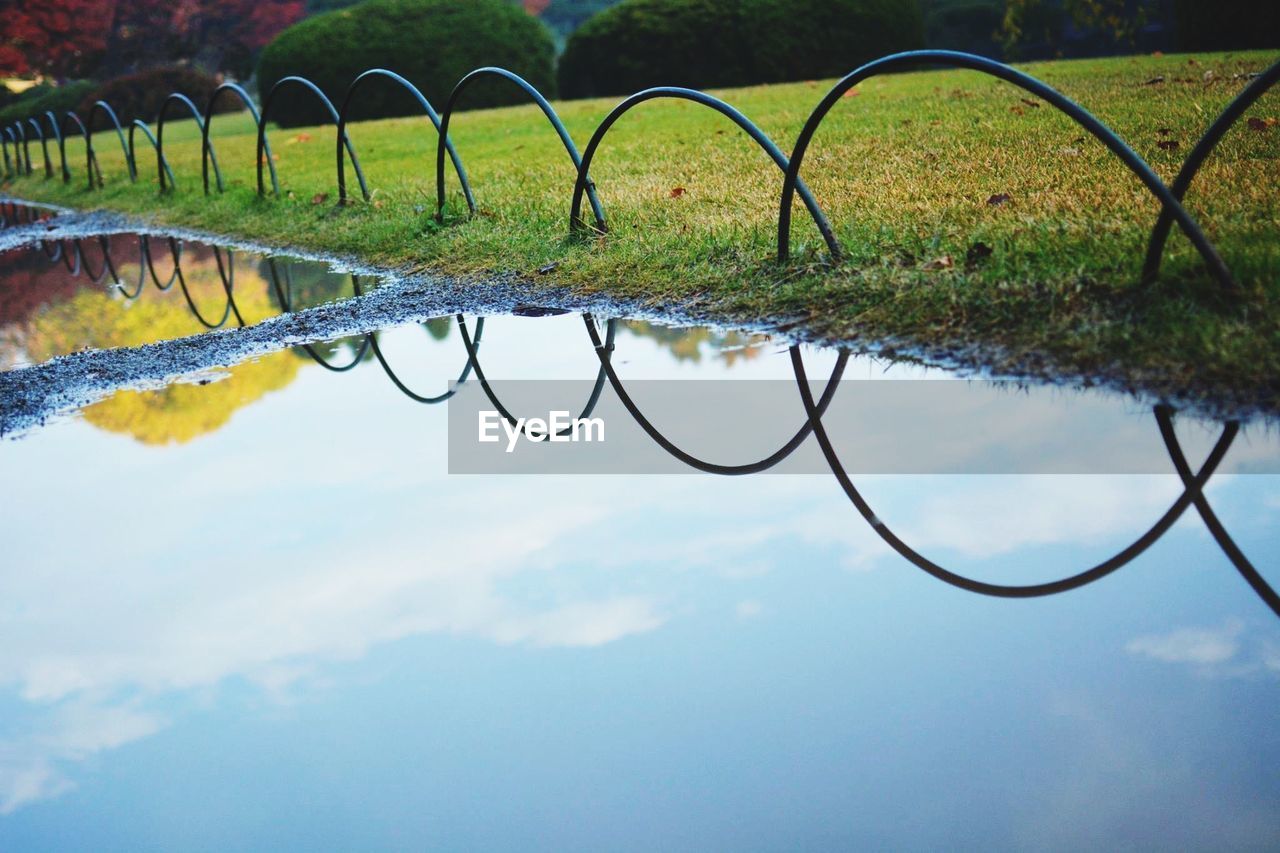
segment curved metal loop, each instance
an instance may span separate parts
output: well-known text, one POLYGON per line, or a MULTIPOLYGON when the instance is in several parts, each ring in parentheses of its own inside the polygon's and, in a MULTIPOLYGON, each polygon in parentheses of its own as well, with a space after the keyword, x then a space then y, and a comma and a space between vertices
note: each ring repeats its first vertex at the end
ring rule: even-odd
POLYGON ((186 107, 200 130, 202 142, 202 161, 205 155, 212 161, 219 188, 222 184, 221 173, 212 141, 208 139, 205 124, 200 112, 193 102, 183 94, 174 92, 170 94, 163 103, 157 120, 156 147, 158 154, 157 168, 160 185, 160 193, 171 187, 177 188, 173 182, 166 186, 165 175, 167 161, 164 156, 163 145, 165 120, 171 104, 176 103, 186 107))
MULTIPOLYGON (((443 136, 441 119, 430 103, 417 87, 401 75, 385 69, 375 68, 363 72, 354 79, 348 88, 339 112, 336 149, 339 196, 339 205, 346 204, 347 198, 342 140, 346 137, 347 117, 355 94, 367 80, 376 77, 385 77, 397 83, 411 93, 422 108, 439 134, 443 136)), ((445 137, 445 144, 463 189, 469 208, 475 209, 474 199, 464 167, 451 141, 445 137)), ((362 185, 365 200, 369 201, 370 195, 366 187, 362 185)))
MULTIPOLYGON (((364 359, 370 347, 370 335, 364 335, 361 343, 351 361, 343 365, 334 365, 318 353, 312 344, 305 343, 300 345, 310 358, 327 370, 338 373, 350 371, 364 359)), ((288 266, 284 266, 285 285, 282 289, 280 282, 281 275, 274 257, 267 257, 270 278, 283 312, 292 313, 292 277, 288 266)), ((357 286, 353 275, 353 290, 357 286)))
MULTIPOLYGON (((457 393, 457 389, 467 381, 476 363, 475 351, 468 348, 468 358, 453 387, 438 395, 432 396, 419 395, 411 389, 407 385, 390 366, 382 351, 378 337, 378 332, 374 331, 366 334, 360 350, 351 366, 363 359, 365 353, 370 347, 383 371, 401 393, 416 402, 431 405, 447 401, 457 393)), ((356 296, 362 295, 363 291, 360 285, 360 276, 352 273, 353 290, 356 296)), ((477 323, 477 335, 476 342, 477 348, 484 326, 484 318, 480 317, 477 323)), ((464 345, 468 341, 464 335, 464 345)))
MULTIPOLYGON (((136 182, 137 176, 136 165, 131 146, 126 143, 125 134, 116 113, 107 102, 98 99, 91 107, 87 120, 87 126, 91 132, 94 125, 94 120, 99 113, 105 114, 115 131, 124 156, 131 184, 136 182)), ((98 174, 99 188, 103 185, 100 169, 98 174)))
POLYGON ((1226 265, 1199 226, 1171 191, 1147 164, 1115 133, 1082 107, 1046 84, 1005 64, 972 54, 941 50, 922 50, 894 54, 865 64, 838 81, 812 112, 795 143, 780 199, 778 227, 778 259, 781 264, 789 259, 791 204, 799 183, 799 175, 808 146, 825 117, 846 92, 863 81, 882 74, 927 65, 940 65, 977 71, 1013 84, 1047 102, 1081 126, 1106 146, 1129 170, 1135 174, 1178 223, 1199 251, 1212 273, 1226 290, 1236 292, 1238 287, 1226 265))
POLYGON ((8 178, 15 176, 15 172, 12 165, 9 150, 9 141, 14 140, 14 155, 17 155, 16 137, 11 127, 6 126, 0 134, 0 150, 3 154, 5 177, 8 178))
POLYGON ((88 180, 88 188, 91 190, 95 188, 94 177, 95 170, 100 175, 93 149, 90 135, 86 126, 80 118, 73 112, 67 110, 60 125, 59 144, 60 152, 63 165, 63 183, 69 183, 71 178, 70 172, 66 164, 65 145, 66 139, 65 132, 68 120, 74 123, 84 138, 86 150, 86 168, 88 180))
POLYGON ((37 135, 41 146, 43 157, 45 175, 46 179, 53 177, 53 171, 48 149, 47 139, 37 119, 33 117, 26 119, 37 135))
MULTIPOLYGON (((257 177, 258 195, 264 195, 263 169, 264 153, 270 167, 274 195, 279 195, 279 188, 275 166, 271 158, 266 136, 266 124, 277 93, 285 84, 300 86, 317 97, 330 115, 335 125, 339 124, 339 114, 332 102, 319 87, 305 78, 297 76, 289 76, 281 79, 273 85, 264 102, 258 126, 257 155, 257 177)), ((350 157, 364 198, 369 198, 367 184, 358 157, 348 135, 344 133, 338 138, 350 157)))
POLYGON ((29 176, 33 172, 28 141, 25 130, 21 121, 16 121, 12 126, 16 132, 17 138, 15 141, 15 155, 18 162, 19 171, 24 173, 29 176))
MULTIPOLYGON (((615 370, 610 357, 611 342, 601 341, 590 313, 584 313, 583 317, 592 343, 613 389, 631 416, 652 440, 671 456, 697 470, 724 476, 737 476, 757 473, 770 469, 786 459, 802 444, 813 430, 813 418, 809 417, 786 443, 769 455, 751 463, 733 464, 714 463, 694 456, 674 444, 646 417, 627 391, 615 370)), ((842 352, 826 384, 817 407, 817 418, 821 418, 833 398, 848 361, 847 353, 842 352)))
MULTIPOLYGON (((249 110, 256 125, 261 129, 262 121, 253 100, 243 88, 233 83, 222 83, 213 92, 206 103, 204 117, 201 123, 202 147, 202 177, 205 195, 209 195, 209 161, 212 155, 212 144, 209 137, 214 107, 220 95, 224 92, 233 93, 249 110)), ((278 190, 274 163, 271 162, 270 145, 266 145, 266 154, 271 174, 273 186, 278 190)), ((216 186, 219 193, 224 192, 223 179, 214 159, 216 186)), ((260 179, 260 160, 259 162, 259 181, 260 179)))
POLYGON ((84 238, 77 238, 73 241, 79 261, 78 262, 85 275, 97 285, 110 273, 114 285, 120 287, 120 278, 111 257, 109 235, 104 234, 96 237, 102 256, 102 264, 97 274, 93 272, 83 248, 84 238))
MULTIPOLYGON (((521 422, 501 402, 487 380, 478 359, 478 328, 477 340, 473 342, 467 330, 464 316, 460 312, 455 318, 469 357, 469 363, 474 365, 477 379, 484 393, 500 415, 513 427, 518 427, 521 422)), ((589 417, 597 405, 606 380, 606 363, 610 360, 614 345, 616 326, 616 320, 610 319, 607 323, 607 335, 606 342, 600 346, 603 352, 602 365, 598 372, 590 394, 578 418, 584 419, 589 417)), ((563 431, 548 434, 557 437, 568 435, 572 428, 567 426, 563 431)), ((594 332, 594 325, 588 314, 587 322, 594 332)))
POLYGON ((162 284, 155 270, 149 235, 140 235, 143 254, 148 273, 157 289, 163 292, 168 291, 178 279, 180 266, 182 261, 183 243, 173 237, 166 238, 174 265, 174 269, 166 283, 162 284))
POLYGON ((1276 615, 1280 617, 1280 595, 1261 575, 1230 536, 1209 504, 1203 490, 1204 484, 1193 474, 1174 430, 1172 409, 1166 406, 1157 406, 1155 411, 1157 422, 1168 452, 1186 493, 1191 493, 1193 503, 1210 533, 1236 569, 1253 590, 1276 615))
MULTIPOLYGON (((612 126, 627 112, 639 104, 653 99, 670 99, 687 100, 712 109, 729 118, 753 140, 773 161, 785 176, 790 176, 794 163, 789 168, 788 159, 768 136, 734 107, 715 97, 695 90, 678 87, 654 87, 630 96, 615 107, 598 126, 585 150, 575 184, 571 207, 570 233, 583 227, 580 216, 582 198, 587 186, 590 165, 601 142, 612 126)), ((795 185, 810 215, 822 234, 833 256, 839 256, 839 246, 828 220, 806 185, 796 177, 795 185)), ((786 193, 788 184, 784 179, 783 193, 786 193)))
MULTIPOLYGON (((553 127, 567 152, 576 172, 581 170, 581 155, 559 116, 541 92, 521 77, 506 69, 490 66, 477 69, 464 76, 453 89, 443 112, 437 148, 436 167, 437 201, 437 221, 442 222, 445 203, 445 169, 444 165, 445 149, 444 141, 447 137, 451 117, 461 95, 475 80, 488 76, 509 81, 526 93, 536 103, 553 127)), ((599 230, 605 230, 605 216, 594 183, 588 178, 587 193, 599 230)), ((473 200, 468 196, 469 212, 474 216, 475 208, 473 200)))
POLYGON ((167 174, 170 185, 175 185, 174 175, 166 159, 160 151, 155 137, 147 125, 138 119, 134 119, 131 123, 128 130, 128 144, 131 158, 136 165, 137 161, 135 139, 135 131, 140 129, 144 134, 146 138, 156 152, 158 169, 162 169, 167 174))
MULTIPOLYGON (((1033 598, 1056 594, 1085 586, 1112 573, 1137 557, 1153 544, 1170 528, 1192 503, 1193 491, 1187 489, 1150 528, 1113 556, 1079 573, 1051 582, 1027 585, 1005 585, 980 581, 952 572, 922 555, 898 537, 873 509, 853 483, 833 447, 810 389, 799 347, 794 345, 790 349, 794 373, 802 401, 821 450, 830 468, 851 502, 877 535, 905 559, 937 579, 970 592, 1002 598, 1033 598)), ((1194 479, 1197 489, 1202 488, 1218 467, 1238 432, 1238 423, 1227 423, 1221 436, 1194 479)))
MULTIPOLYGON (((1242 116, 1247 109, 1280 81, 1280 60, 1252 81, 1222 112, 1188 155, 1170 188, 1172 195, 1181 202, 1199 170, 1225 134, 1242 116)), ((1170 230, 1175 217, 1174 213, 1169 207, 1162 207, 1150 238, 1142 272, 1144 281, 1151 281, 1157 276, 1170 230)))
POLYGON ((63 182, 66 183, 70 181, 70 173, 66 162, 64 141, 61 126, 54 113, 50 110, 42 114, 47 118, 51 130, 57 143, 60 157, 60 166, 63 182))

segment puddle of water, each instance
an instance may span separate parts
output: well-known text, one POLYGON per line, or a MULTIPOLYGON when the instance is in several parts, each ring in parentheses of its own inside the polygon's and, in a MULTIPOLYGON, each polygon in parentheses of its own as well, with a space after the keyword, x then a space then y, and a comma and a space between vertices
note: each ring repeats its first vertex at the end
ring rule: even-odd
MULTIPOLYGON (((665 849, 1098 846, 1268 848, 1280 834, 1279 623, 1192 506, 1119 570, 1079 589, 1021 601, 975 594, 921 570, 859 512, 830 471, 821 476, 449 475, 449 406, 450 382, 477 389, 464 328, 489 379, 592 383, 602 367, 579 314, 519 309, 520 316, 443 316, 340 341, 261 352, 143 392, 130 387, 0 444, 0 480, 10 486, 0 537, 0 848, 137 847, 665 849)), ((1176 475, 858 475, 858 495, 904 547, 984 584, 1046 584, 1128 552, 1185 494, 1176 475)), ((0 357, 10 371, 86 347, 132 346, 206 331, 178 286, 161 292, 148 274, 136 299, 91 276, 101 265, 96 242, 84 248, 80 275, 41 248, 0 258, 0 357)), ((844 459, 866 442, 880 455, 928 455, 975 422, 981 451, 999 456, 1031 432, 1050 445, 1165 449, 1150 408, 1116 395, 1042 387, 1004 396, 1011 413, 983 420, 997 400, 990 386, 959 384, 979 403, 924 394, 830 435, 844 459)), ((665 326, 651 320, 615 323, 610 364, 664 431, 689 448, 710 427, 743 434, 744 411, 714 383, 795 379, 787 343, 758 334, 665 326), (700 380, 707 394, 673 414, 639 382, 700 380)), ((1233 545, 1275 584, 1280 479, 1269 473, 1280 452, 1271 426, 1258 422, 1234 442, 1204 492, 1233 545)), ((269 260, 236 251, 233 295, 246 322, 348 296, 352 277, 277 258, 293 285, 280 297, 269 260)), ((186 241, 181 254, 190 301, 209 322, 221 318, 227 297, 212 249, 186 241)), ((857 397, 860 379, 942 379, 942 371, 853 358, 837 398, 857 397)), ((146 266, 136 237, 114 236, 110 250, 129 293, 146 266)), ((1192 470, 1213 448, 1220 424, 1178 422, 1192 470)), ((770 410, 779 430, 758 435, 765 453, 805 420, 799 396, 770 410)), ((805 370, 824 380, 838 364, 835 351, 804 347, 805 370)), ((167 241, 151 239, 158 280, 174 269, 167 241)), ((729 454, 727 437, 699 451, 729 454)))

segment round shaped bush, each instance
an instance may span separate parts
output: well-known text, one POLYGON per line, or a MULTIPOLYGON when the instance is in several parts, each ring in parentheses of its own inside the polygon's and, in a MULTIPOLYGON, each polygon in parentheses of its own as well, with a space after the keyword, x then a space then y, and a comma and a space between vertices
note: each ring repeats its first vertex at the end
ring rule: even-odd
POLYGON ((60 121, 66 111, 75 109, 85 95, 94 89, 95 85, 92 81, 82 80, 67 83, 57 87, 47 84, 40 84, 29 89, 0 111, 0 124, 7 124, 17 121, 24 121, 28 118, 42 116, 47 111, 53 111, 60 121))
POLYGON ((628 94, 656 84, 708 88, 838 76, 867 61, 889 53, 923 47, 923 25, 918 4, 889 0, 627 0, 598 14, 570 37, 559 67, 560 92, 567 97, 628 94))
MULTIPOLYGON (((87 117, 94 103, 100 99, 112 107, 122 125, 126 125, 135 118, 149 124, 155 122, 162 106, 170 93, 180 93, 191 99, 203 115, 209 98, 218 86, 218 79, 202 71, 186 66, 172 66, 151 69, 118 77, 101 84, 82 98, 75 110, 83 117, 87 117)), ((243 110, 243 103, 232 95, 224 94, 215 106, 215 113, 243 110)), ((170 106, 170 118, 189 118, 189 112, 170 106)), ((95 116, 95 130, 108 128, 108 122, 104 115, 95 116)))
MULTIPOLYGON (((368 0, 355 6, 312 17, 284 31, 263 50, 258 67, 258 86, 263 100, 277 80, 290 75, 305 77, 321 88, 339 109, 348 85, 360 73, 371 68, 386 68, 413 82, 439 110, 460 78, 477 67, 494 64, 517 73, 550 96, 554 85, 554 45, 551 35, 541 23, 507 0, 368 0)), ((351 118, 360 119, 417 114, 421 107, 396 84, 383 80, 364 84, 352 106, 351 118)), ((300 91, 273 104, 270 118, 283 126, 318 124, 331 119, 317 102, 300 91)), ((465 95, 466 107, 491 106, 522 101, 519 91, 510 86, 478 84, 465 95)))

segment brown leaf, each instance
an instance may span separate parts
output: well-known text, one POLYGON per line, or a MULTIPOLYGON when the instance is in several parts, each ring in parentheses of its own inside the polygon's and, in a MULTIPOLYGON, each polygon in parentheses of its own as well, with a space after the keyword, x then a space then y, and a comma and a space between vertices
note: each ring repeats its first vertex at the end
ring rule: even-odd
POLYGON ((1025 98, 1020 98, 1021 102, 1032 108, 1038 108, 1041 106, 1040 102, 1025 98))
POLYGON ((1157 146, 1162 150, 1175 151, 1179 149, 1179 142, 1175 140, 1161 140, 1157 142, 1157 146))
POLYGON ((975 267, 991 257, 993 250, 991 246, 982 242, 977 242, 970 247, 966 254, 966 266, 971 269, 975 267))
POLYGON ((1000 206, 1010 201, 1011 201, 1011 196, 1006 193, 993 194, 987 199, 986 204, 989 206, 1000 206))
POLYGON ((670 189, 669 196, 672 198, 678 198, 686 194, 687 190, 683 186, 678 186, 670 189))
POLYGON ((1141 85, 1148 86, 1161 84, 1165 82, 1166 78, 1162 75, 1160 76, 1156 76, 1146 81, 1141 85))
POLYGON ((305 143, 310 142, 312 138, 310 134, 303 132, 287 140, 286 144, 290 144, 305 143))
POLYGON ((1020 116, 1025 114, 1025 110, 1019 106, 1014 106, 1009 109, 1013 113, 1020 116))
POLYGON ((846 98, 859 96, 860 92, 855 87, 843 93, 842 97, 846 98))
POLYGON ((924 265, 924 269, 930 271, 935 271, 948 270, 954 268, 954 261, 950 255, 944 255, 928 262, 924 265))
POLYGON ((1166 136, 1172 133, 1171 129, 1166 127, 1158 128, 1157 133, 1162 136, 1166 136))
POLYGON ((1256 117, 1250 117, 1247 122, 1249 128, 1255 131, 1264 132, 1269 128, 1268 122, 1256 117))
POLYGON ((313 196, 311 200, 311 205, 319 205, 325 203, 329 197, 327 193, 320 193, 313 196))

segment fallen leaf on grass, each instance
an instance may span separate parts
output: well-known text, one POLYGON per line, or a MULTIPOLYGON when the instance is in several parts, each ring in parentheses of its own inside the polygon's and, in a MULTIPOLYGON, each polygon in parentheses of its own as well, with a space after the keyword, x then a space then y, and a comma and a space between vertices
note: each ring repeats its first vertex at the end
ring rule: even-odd
POLYGON ((1141 85, 1148 86, 1163 84, 1166 80, 1165 76, 1161 75, 1162 76, 1157 76, 1147 80, 1141 85))
POLYGON ((329 197, 327 193, 320 193, 313 196, 311 200, 311 205, 318 205, 322 204, 327 201, 328 197, 329 197))
POLYGON ((558 262, 552 262, 537 269, 538 274, 545 275, 550 273, 557 269, 558 265, 558 262))
POLYGON ((1021 102, 1032 108, 1038 108, 1041 106, 1040 102, 1025 98, 1020 98, 1021 102))
POLYGON ((683 186, 678 186, 670 189, 669 196, 672 198, 678 198, 686 194, 687 190, 683 186))
POLYGON ((1006 193, 993 194, 987 199, 986 204, 989 206, 1000 206, 1010 201, 1011 201, 1011 196, 1006 193))
POLYGON ((966 254, 966 266, 971 269, 975 267, 991 257, 993 250, 991 246, 981 242, 972 245, 968 250, 966 254))
POLYGON ((954 261, 950 255, 944 255, 926 263, 923 268, 929 271, 935 271, 948 270, 954 268, 954 261))
POLYGON ((300 133, 286 141, 286 144, 293 144, 310 142, 312 138, 310 134, 303 132, 305 133, 300 133))
POLYGON ((1161 140, 1157 142, 1157 146, 1162 150, 1175 151, 1179 149, 1179 142, 1175 140, 1161 140))
POLYGON ((1268 122, 1262 119, 1254 117, 1250 117, 1247 122, 1249 129, 1260 132, 1265 132, 1270 126, 1268 122))
POLYGON ((859 96, 860 94, 859 89, 853 88, 843 93, 842 97, 846 98, 859 96))

